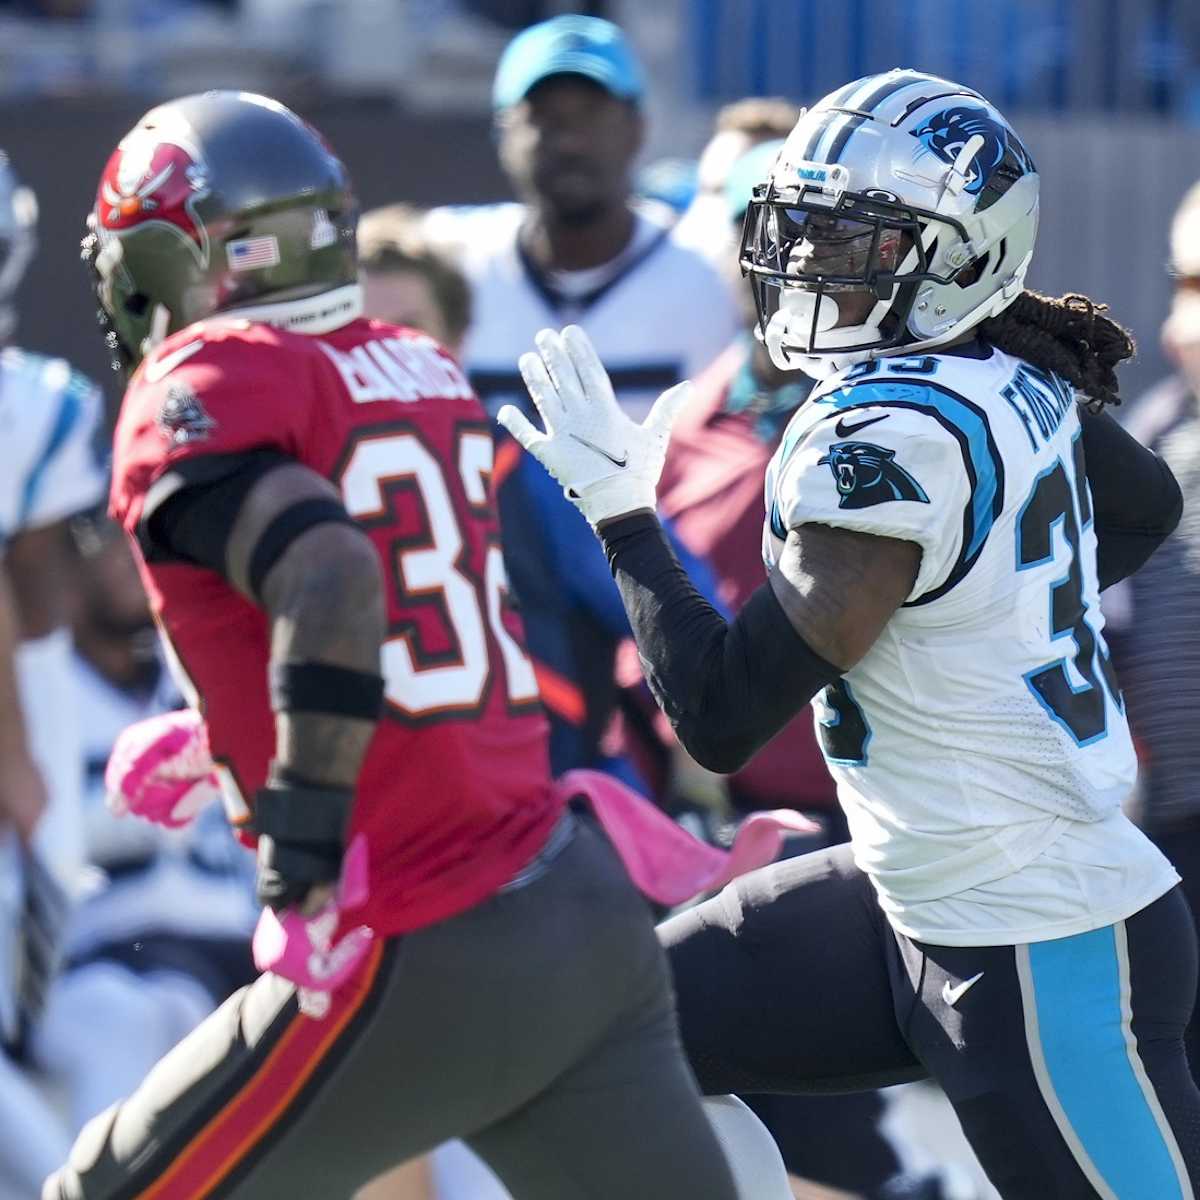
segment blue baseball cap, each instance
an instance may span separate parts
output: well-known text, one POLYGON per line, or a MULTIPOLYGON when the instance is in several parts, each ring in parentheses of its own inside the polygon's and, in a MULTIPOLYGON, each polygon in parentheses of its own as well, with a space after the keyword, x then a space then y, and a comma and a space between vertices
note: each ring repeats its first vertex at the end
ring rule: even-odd
POLYGON ((775 139, 756 144, 735 161, 728 174, 724 189, 724 198, 732 221, 740 220, 744 215, 751 201, 754 187, 766 182, 775 161, 785 143, 785 139, 775 139))
POLYGON ((554 75, 578 75, 593 81, 618 98, 637 102, 645 92, 642 70, 622 30, 607 20, 588 16, 564 15, 547 20, 523 30, 507 46, 499 61, 493 87, 493 108, 499 110, 517 104, 540 82, 554 75))

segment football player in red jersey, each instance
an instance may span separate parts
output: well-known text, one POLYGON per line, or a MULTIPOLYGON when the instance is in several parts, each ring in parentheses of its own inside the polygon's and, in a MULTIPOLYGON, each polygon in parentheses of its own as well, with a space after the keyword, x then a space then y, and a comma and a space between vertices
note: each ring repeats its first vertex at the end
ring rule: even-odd
POLYGON ((115 439, 112 510, 136 543, 153 610, 204 718, 231 817, 257 845, 259 898, 284 920, 320 912, 375 933, 353 972, 315 1015, 289 980, 270 972, 232 998, 154 1070, 132 1097, 93 1120, 43 1194, 49 1200, 348 1197, 371 1176, 454 1135, 465 1136, 521 1200, 598 1196, 731 1200, 735 1188, 679 1049, 665 964, 645 906, 607 842, 566 808, 548 773, 545 724, 518 620, 510 609, 489 485, 493 443, 483 413, 455 361, 426 335, 361 318, 355 247, 356 206, 344 168, 312 128, 273 100, 213 91, 153 109, 121 143, 103 172, 86 244, 111 349, 130 376, 115 439), (366 900, 336 889, 348 848, 366 846, 366 900))

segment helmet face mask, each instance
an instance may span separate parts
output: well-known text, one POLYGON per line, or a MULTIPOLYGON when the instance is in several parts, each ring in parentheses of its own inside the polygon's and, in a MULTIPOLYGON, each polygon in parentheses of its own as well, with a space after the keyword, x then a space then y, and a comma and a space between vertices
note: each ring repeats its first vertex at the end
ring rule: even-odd
POLYGON ((802 369, 818 378, 867 358, 906 353, 952 341, 1011 302, 1022 286, 1036 231, 1038 176, 1027 152, 998 113, 968 88, 913 71, 898 70, 846 84, 803 115, 780 152, 767 180, 756 187, 744 221, 740 260, 751 287, 759 319, 757 333, 780 369, 802 369))
MULTIPOLYGON (((812 313, 804 344, 791 348, 803 354, 890 349, 903 345, 907 334, 905 322, 918 290, 915 285, 923 282, 950 283, 953 277, 933 272, 931 248, 935 248, 940 224, 946 234, 967 240, 959 221, 880 197, 846 192, 834 204, 809 196, 807 186, 796 196, 781 198, 772 181, 758 186, 747 211, 741 245, 741 264, 753 292, 763 335, 779 312, 801 293, 812 298, 800 307, 812 313), (851 330, 862 331, 862 336, 850 339, 838 335, 851 330), (838 308, 835 321, 830 321, 829 298, 838 308)), ((787 357, 790 348, 782 344, 781 353, 787 357)))

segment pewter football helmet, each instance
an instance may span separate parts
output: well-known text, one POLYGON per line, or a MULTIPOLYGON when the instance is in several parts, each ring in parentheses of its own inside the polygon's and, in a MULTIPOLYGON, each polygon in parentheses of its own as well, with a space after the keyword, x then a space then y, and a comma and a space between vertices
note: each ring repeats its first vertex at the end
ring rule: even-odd
POLYGON ((765 181, 755 189, 742 232, 741 263, 751 282, 759 315, 759 333, 779 368, 803 370, 819 378, 872 357, 908 353, 945 344, 1007 307, 1021 291, 1037 234, 1039 177, 1029 153, 1000 113, 979 94, 959 84, 911 70, 897 69, 845 85, 802 114, 765 181))

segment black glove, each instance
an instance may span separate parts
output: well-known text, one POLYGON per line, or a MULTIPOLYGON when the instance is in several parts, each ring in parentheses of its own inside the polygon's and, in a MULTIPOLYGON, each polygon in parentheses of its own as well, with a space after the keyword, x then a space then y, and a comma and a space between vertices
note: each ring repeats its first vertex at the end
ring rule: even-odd
POLYGON ((349 789, 326 788, 286 779, 274 767, 267 784, 256 796, 253 821, 258 837, 256 892, 259 902, 277 911, 290 906, 301 906, 313 887, 337 882, 340 875, 346 830, 354 796, 349 789))

